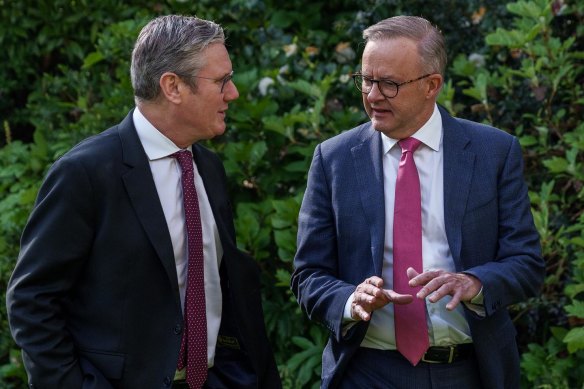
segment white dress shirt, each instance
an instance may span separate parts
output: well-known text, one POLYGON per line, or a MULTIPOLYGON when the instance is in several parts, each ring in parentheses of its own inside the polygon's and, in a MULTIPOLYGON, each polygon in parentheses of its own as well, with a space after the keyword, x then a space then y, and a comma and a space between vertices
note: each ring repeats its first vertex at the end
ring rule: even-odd
MULTIPOLYGON (((133 114, 133 119, 137 132, 148 158, 154 181, 163 210, 173 247, 182 309, 184 310, 184 303, 186 288, 188 255, 186 233, 186 226, 182 195, 181 170, 178 161, 170 155, 180 150, 174 143, 155 128, 143 115, 137 107, 133 114)), ((223 254, 223 250, 215 221, 202 179, 198 172, 196 165, 193 160, 195 186, 197 193, 201 218, 203 238, 204 270, 207 329, 207 344, 208 366, 212 367, 214 362, 215 350, 221 319, 222 307, 222 293, 220 283, 219 268, 223 254)), ((187 147, 191 152, 193 147, 187 147)))
MULTIPOLYGON (((439 110, 436 105, 432 117, 412 136, 422 142, 413 155, 420 179, 422 219, 422 242, 423 270, 440 269, 450 272, 456 272, 453 259, 448 244, 445 230, 444 213, 442 122, 439 110)), ((385 289, 393 289, 393 231, 395 186, 401 153, 401 149, 396 140, 382 134, 385 214, 385 241, 382 275, 385 289)), ((427 320, 430 344, 434 346, 448 345, 471 342, 470 330, 464 315, 463 306, 459 304, 455 310, 449 312, 445 307, 452 297, 447 296, 435 303, 431 303, 426 298, 427 320)), ((379 349, 395 349, 394 316, 393 304, 389 304, 374 312, 367 332, 361 346, 379 349)), ((344 314, 345 320, 350 321, 350 311, 353 295, 347 301, 344 314)))

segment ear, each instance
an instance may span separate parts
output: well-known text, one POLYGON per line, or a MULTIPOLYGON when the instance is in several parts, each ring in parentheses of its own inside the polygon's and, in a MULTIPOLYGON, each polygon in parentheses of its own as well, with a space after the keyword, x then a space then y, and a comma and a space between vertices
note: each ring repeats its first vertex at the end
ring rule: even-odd
POLYGON ((179 76, 174 73, 170 72, 165 72, 160 78, 159 84, 161 89, 161 95, 167 100, 173 103, 177 104, 181 102, 182 98, 181 94, 185 86, 184 82, 180 78, 179 76))
POLYGON ((439 93, 444 82, 443 77, 441 74, 436 73, 428 77, 427 87, 426 92, 426 98, 430 98, 435 99, 439 93))

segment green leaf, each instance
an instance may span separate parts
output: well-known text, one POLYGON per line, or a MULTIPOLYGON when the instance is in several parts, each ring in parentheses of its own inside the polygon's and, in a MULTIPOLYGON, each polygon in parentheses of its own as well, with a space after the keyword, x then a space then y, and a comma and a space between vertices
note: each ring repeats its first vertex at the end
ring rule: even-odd
POLYGON ((550 330, 554 338, 554 339, 561 340, 565 337, 568 331, 567 329, 560 327, 551 327, 550 330))
POLYGON ((568 333, 564 338, 564 341, 567 345, 569 353, 574 353, 579 350, 584 349, 584 327, 577 328, 571 329, 568 333))
POLYGON ((302 93, 315 98, 320 98, 323 94, 319 88, 315 85, 305 80, 300 79, 287 84, 295 90, 302 93))
POLYGON ((271 20, 271 24, 275 27, 284 29, 289 27, 295 21, 296 17, 295 17, 297 13, 293 12, 283 11, 276 11, 272 16, 271 20))
POLYGON ((567 171, 568 167, 568 162, 565 158, 557 157, 552 157, 551 159, 545 160, 543 162, 544 166, 545 166, 553 173, 562 173, 567 171))
POLYGON ((571 305, 566 305, 565 308, 566 312, 571 316, 574 316, 580 318, 584 318, 584 301, 573 300, 571 305))
POLYGON ((313 373, 313 369, 321 364, 322 359, 319 350, 309 358, 306 359, 298 371, 298 375, 297 379, 299 383, 303 386, 309 381, 313 373))
POLYGON ((537 138, 531 135, 527 135, 519 138, 520 143, 523 148, 524 148, 537 145, 539 143, 538 142, 537 138))
POLYGON ((276 270, 275 278, 277 280, 275 284, 277 286, 282 286, 288 288, 290 285, 291 276, 290 272, 284 269, 281 268, 276 270))
POLYGON ((104 55, 100 52, 92 52, 86 57, 82 66, 83 70, 89 68, 95 64, 105 59, 104 55))
POLYGON ((274 239, 278 247, 278 255, 282 261, 286 262, 290 262, 293 260, 296 249, 296 235, 295 231, 288 229, 284 230, 274 230, 274 239))
POLYGON ((296 354, 290 358, 286 364, 291 371, 295 371, 298 367, 308 359, 316 354, 320 354, 321 350, 313 347, 296 354))
POLYGON ((305 350, 314 347, 314 343, 308 339, 304 337, 298 336, 293 336, 291 340, 296 345, 305 350))
POLYGON ((499 27, 495 32, 487 35, 485 39, 486 43, 492 46, 503 46, 513 48, 518 48, 523 46, 526 39, 524 34, 519 31, 515 30, 507 30, 499 27))
POLYGON ((258 142, 256 142, 252 144, 250 149, 249 152, 249 160, 252 165, 253 166, 257 165, 260 161, 262 161, 268 149, 266 142, 262 141, 258 142))
POLYGON ((567 285, 565 289, 565 293, 568 297, 573 298, 584 291, 584 282, 580 283, 567 285))
POLYGON ((507 4, 508 11, 514 14, 528 18, 535 19, 537 20, 542 14, 543 10, 533 1, 517 1, 519 2, 511 3, 507 4))

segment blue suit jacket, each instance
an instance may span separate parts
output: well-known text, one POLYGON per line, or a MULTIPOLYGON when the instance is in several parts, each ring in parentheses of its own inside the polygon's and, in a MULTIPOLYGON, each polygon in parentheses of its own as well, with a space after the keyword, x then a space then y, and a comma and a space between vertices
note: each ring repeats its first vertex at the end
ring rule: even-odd
MULTIPOLYGON (((539 238, 534 226, 523 173, 522 153, 517 139, 498 129, 453 117, 441 108, 444 133, 444 207, 446 234, 457 271, 466 271, 482 281, 486 316, 482 319, 467 309, 467 315, 480 368, 482 382, 486 388, 513 388, 519 386, 519 359, 515 338, 516 333, 506 307, 537 294, 543 281, 544 264, 540 251, 539 238)), ((331 335, 323 354, 322 388, 337 387, 344 368, 365 335, 369 322, 360 322, 343 337, 341 328, 343 312, 346 301, 357 285, 372 275, 382 276, 385 218, 381 136, 369 122, 317 145, 309 173, 308 182, 299 217, 298 245, 291 287, 300 305, 310 318, 330 329, 331 335)))

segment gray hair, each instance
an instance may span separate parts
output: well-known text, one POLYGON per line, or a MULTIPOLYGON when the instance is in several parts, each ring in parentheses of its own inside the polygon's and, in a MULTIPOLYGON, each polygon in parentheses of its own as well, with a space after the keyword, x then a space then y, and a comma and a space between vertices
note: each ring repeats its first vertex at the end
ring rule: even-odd
POLYGON ((382 40, 396 38, 408 38, 418 43, 418 53, 420 57, 422 67, 426 73, 438 73, 444 76, 447 61, 447 57, 443 35, 438 28, 434 26, 427 20, 421 17, 411 16, 395 16, 381 21, 371 26, 364 30, 363 35, 365 42, 382 40))
POLYGON ((173 72, 183 79, 194 89, 196 86, 194 77, 205 64, 205 59, 201 54, 211 43, 225 43, 225 36, 222 27, 213 22, 194 17, 175 15, 168 15, 155 18, 143 27, 137 39, 132 53, 131 70, 131 80, 134 91, 134 95, 137 101, 148 101, 156 99, 160 92, 159 79, 166 72, 173 72))

